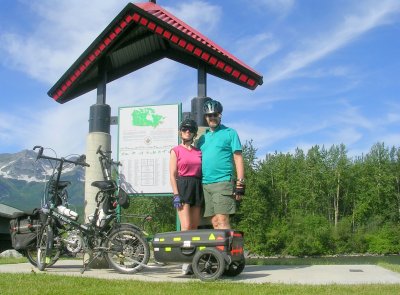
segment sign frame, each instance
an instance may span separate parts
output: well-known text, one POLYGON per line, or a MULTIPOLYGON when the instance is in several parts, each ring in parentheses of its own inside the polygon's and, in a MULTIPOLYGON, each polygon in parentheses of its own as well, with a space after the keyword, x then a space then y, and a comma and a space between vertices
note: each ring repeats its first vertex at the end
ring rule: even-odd
POLYGON ((120 184, 127 192, 131 196, 173 196, 172 189, 169 178, 169 166, 170 150, 175 146, 179 144, 179 123, 182 117, 182 103, 175 104, 129 106, 119 107, 118 114, 118 160, 123 165, 120 168, 120 184))

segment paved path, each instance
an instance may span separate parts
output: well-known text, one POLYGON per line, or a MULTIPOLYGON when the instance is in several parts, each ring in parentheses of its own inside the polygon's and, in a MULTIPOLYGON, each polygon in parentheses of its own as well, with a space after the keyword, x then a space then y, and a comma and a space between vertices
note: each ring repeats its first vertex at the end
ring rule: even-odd
MULTIPOLYGON (((329 265, 297 266, 258 266, 248 265, 239 276, 232 278, 222 276, 220 280, 242 283, 273 283, 296 284, 363 284, 400 284, 400 274, 385 269, 375 265, 329 265)), ((198 279, 193 276, 185 276, 181 274, 180 265, 167 265, 163 266, 159 265, 151 264, 147 268, 136 274, 132 275, 126 275, 117 273, 113 270, 105 269, 89 269, 84 274, 80 274, 81 260, 60 260, 53 267, 46 269, 44 273, 109 279, 138 280, 146 281, 185 282, 198 279)), ((0 273, 30 273, 33 271, 37 273, 42 273, 28 263, 16 264, 0 265, 0 273)))

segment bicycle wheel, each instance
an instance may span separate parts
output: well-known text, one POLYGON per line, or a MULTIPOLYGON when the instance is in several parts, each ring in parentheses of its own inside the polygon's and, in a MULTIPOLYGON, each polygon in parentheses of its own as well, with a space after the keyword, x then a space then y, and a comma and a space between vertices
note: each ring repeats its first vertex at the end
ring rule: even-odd
POLYGON ((143 236, 141 232, 129 227, 118 227, 111 232, 105 246, 107 247, 106 259, 112 267, 120 273, 131 274, 138 272, 148 263, 150 255, 150 250, 148 242, 143 236))
MULTIPOLYGON (((34 266, 36 267, 37 265, 37 249, 33 248, 32 249, 28 249, 25 251, 25 255, 30 263, 34 266)), ((47 264, 47 267, 49 267, 53 265, 57 262, 61 255, 61 253, 60 249, 53 249, 51 257, 51 260, 49 264, 47 264)))
POLYGON ((43 227, 40 234, 38 239, 37 254, 37 268, 41 271, 43 271, 51 262, 52 245, 53 239, 53 231, 50 225, 43 227))

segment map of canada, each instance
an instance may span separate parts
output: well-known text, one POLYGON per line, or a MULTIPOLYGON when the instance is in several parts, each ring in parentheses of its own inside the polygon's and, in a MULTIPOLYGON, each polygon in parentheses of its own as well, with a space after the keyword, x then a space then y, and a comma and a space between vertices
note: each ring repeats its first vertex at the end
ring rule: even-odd
POLYGON ((155 128, 161 124, 165 118, 165 117, 159 114, 157 114, 153 108, 147 107, 148 108, 135 109, 132 113, 132 125, 135 126, 151 126, 155 128))

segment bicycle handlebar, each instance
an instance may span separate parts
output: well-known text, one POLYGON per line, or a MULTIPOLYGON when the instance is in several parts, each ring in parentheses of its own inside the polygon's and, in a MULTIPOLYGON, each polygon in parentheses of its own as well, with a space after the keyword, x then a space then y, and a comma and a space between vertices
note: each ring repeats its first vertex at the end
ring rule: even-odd
POLYGON ((65 163, 71 163, 71 164, 89 167, 91 166, 85 162, 86 158, 86 157, 84 154, 80 156, 79 157, 76 161, 69 160, 64 158, 60 158, 50 157, 42 154, 44 149, 42 146, 34 146, 33 150, 39 149, 39 151, 36 160, 41 159, 39 158, 45 159, 52 160, 65 163))
POLYGON ((96 152, 96 154, 100 154, 101 157, 106 160, 109 164, 118 166, 122 166, 122 165, 119 161, 117 162, 113 161, 110 156, 111 152, 112 151, 107 151, 105 152, 101 149, 102 147, 100 144, 96 152))

